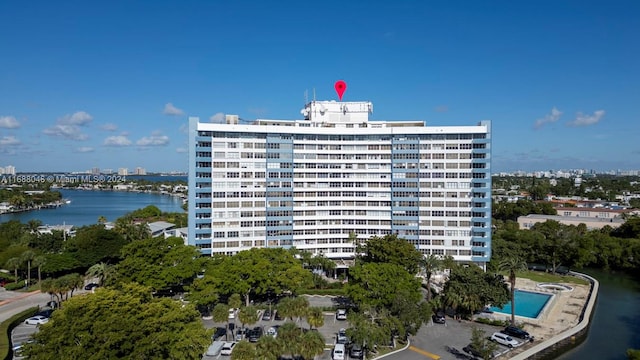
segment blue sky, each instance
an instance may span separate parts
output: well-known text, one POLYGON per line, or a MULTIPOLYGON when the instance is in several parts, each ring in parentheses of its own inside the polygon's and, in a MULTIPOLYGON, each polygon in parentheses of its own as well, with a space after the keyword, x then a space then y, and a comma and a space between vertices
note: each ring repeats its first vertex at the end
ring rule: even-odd
POLYGON ((343 100, 374 102, 373 120, 424 120, 430 125, 473 125, 482 120, 493 120, 493 171, 568 169, 640 169, 640 2, 636 1, 321 1, 153 1, 4 1, 0 3, 0 166, 13 165, 20 171, 75 171, 93 168, 145 167, 149 171, 187 171, 186 126, 189 115, 206 121, 221 114, 237 114, 248 120, 258 118, 299 119, 305 91, 323 101, 337 98, 332 84, 340 78, 349 84, 343 100))

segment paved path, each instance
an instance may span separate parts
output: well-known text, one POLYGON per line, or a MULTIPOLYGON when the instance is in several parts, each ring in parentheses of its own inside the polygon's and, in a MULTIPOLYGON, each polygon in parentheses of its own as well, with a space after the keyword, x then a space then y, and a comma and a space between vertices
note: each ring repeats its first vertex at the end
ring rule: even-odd
POLYGON ((50 299, 50 294, 41 293, 39 290, 27 293, 8 291, 4 288, 0 288, 0 312, 0 322, 4 321, 16 314, 35 306, 44 307, 50 299))

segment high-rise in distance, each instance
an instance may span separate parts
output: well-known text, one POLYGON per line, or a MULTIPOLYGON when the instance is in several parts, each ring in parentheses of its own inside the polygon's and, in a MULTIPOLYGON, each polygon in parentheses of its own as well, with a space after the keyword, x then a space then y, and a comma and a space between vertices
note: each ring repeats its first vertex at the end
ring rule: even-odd
POLYGON ((189 119, 189 220, 188 243, 199 248, 203 254, 232 254, 255 247, 292 247, 337 260, 354 259, 356 242, 363 242, 372 237, 393 234, 405 239, 424 254, 449 255, 458 261, 473 262, 484 269, 491 256, 491 132, 489 120, 474 126, 428 126, 422 121, 378 121, 369 119, 374 105, 370 102, 310 101, 302 111, 303 120, 258 120, 247 122, 234 115, 227 115, 224 123, 204 123, 193 117, 189 119))

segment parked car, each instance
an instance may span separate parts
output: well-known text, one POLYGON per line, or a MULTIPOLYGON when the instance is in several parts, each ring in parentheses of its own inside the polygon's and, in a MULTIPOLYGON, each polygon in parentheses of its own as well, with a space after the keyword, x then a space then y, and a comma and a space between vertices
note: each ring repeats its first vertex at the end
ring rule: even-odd
POLYGON ((272 315, 270 310, 265 310, 262 316, 262 320, 265 321, 270 321, 272 315))
POLYGON ((255 342, 254 343, 258 341, 261 336, 262 338, 263 333, 263 329, 260 327, 253 327, 255 328, 251 330, 248 336, 248 340, 251 342, 255 342))
POLYGON ((437 313, 432 315, 432 320, 434 323, 441 324, 445 324, 446 322, 445 314, 442 312, 437 312, 437 313))
POLYGON ((533 339, 528 332, 525 331, 517 327, 513 326, 507 326, 502 332, 502 333, 521 339, 533 341, 533 339))
POLYGON ((235 336, 235 340, 237 341, 241 341, 246 337, 247 333, 247 329, 243 328, 239 328, 236 332, 235 336))
POLYGON ((90 291, 100 286, 96 283, 92 283, 94 282, 90 283, 86 285, 85 285, 84 289, 90 291))
POLYGON ((347 344, 348 342, 348 338, 346 334, 346 330, 347 329, 341 328, 338 332, 336 336, 336 344, 347 344))
POLYGON ((213 336, 214 340, 222 337, 227 335, 227 329, 224 327, 218 327, 215 332, 213 336))
POLYGON ((49 320, 49 318, 41 315, 37 315, 29 318, 25 320, 25 324, 30 325, 39 325, 47 323, 49 320))
POLYGON ((508 335, 500 332, 494 332, 491 337, 490 340, 506 346, 510 348, 512 348, 518 345, 519 345, 518 341, 512 338, 508 335))
POLYGON ((35 316, 43 316, 47 318, 50 318, 52 315, 55 309, 47 308, 38 312, 35 316))
POLYGON ((283 320, 282 316, 281 315, 280 311, 274 311, 274 320, 279 321, 283 320))
POLYGON ((332 352, 332 359, 335 360, 344 360, 345 358, 345 348, 344 344, 336 344, 332 352))
POLYGON ((222 355, 230 356, 236 344, 236 342, 228 342, 224 344, 220 352, 221 356, 222 355))
POLYGON ((344 309, 338 309, 336 313, 336 320, 338 320, 342 321, 347 320, 347 311, 344 309))
POLYGON ((364 351, 363 352, 363 347, 359 344, 353 344, 353 345, 350 350, 349 354, 350 358, 355 359, 363 359, 364 351))
POLYGON ((275 327, 271 327, 267 330, 266 334, 272 337, 277 337, 277 329, 275 327))
POLYGON ((483 357, 481 352, 474 347, 473 346, 472 344, 468 344, 467 346, 463 347, 463 351, 464 351, 469 354, 470 354, 474 357, 478 357, 481 358, 483 357))
POLYGON ((232 308, 230 310, 229 308, 228 315, 228 319, 231 320, 235 319, 236 313, 236 309, 232 308))

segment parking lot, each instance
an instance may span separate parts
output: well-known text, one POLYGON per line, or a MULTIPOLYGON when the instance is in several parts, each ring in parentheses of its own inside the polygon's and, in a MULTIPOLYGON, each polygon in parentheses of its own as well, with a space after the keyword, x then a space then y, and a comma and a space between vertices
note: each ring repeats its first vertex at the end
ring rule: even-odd
MULTIPOLYGON (((423 325, 417 335, 411 338, 411 346, 407 349, 401 352, 385 357, 389 360, 413 360, 436 359, 444 360, 467 359, 474 359, 473 356, 463 351, 463 347, 467 346, 471 341, 472 328, 475 327, 484 331, 487 337, 494 333, 503 329, 502 327, 498 327, 465 321, 459 321, 447 318, 445 324, 438 324, 430 323, 423 325)), ((510 349, 502 345, 497 345, 497 349, 493 356, 498 356, 507 353, 510 349)), ((523 340, 517 339, 520 347, 523 344, 523 340)))
MULTIPOLYGON (((334 312, 326 312, 324 318, 324 325, 316 330, 324 337, 328 349, 334 345, 337 333, 340 329, 348 327, 348 322, 337 320, 334 312)), ((275 320, 275 315, 276 311, 272 309, 272 315, 270 320, 262 320, 263 309, 260 313, 260 320, 255 324, 245 326, 248 328, 261 327, 265 334, 270 327, 277 327, 283 325, 286 320, 275 320)), ((335 305, 329 297, 308 297, 311 307, 329 307, 335 305)), ((206 328, 220 328, 219 338, 215 340, 225 341, 224 332, 224 328, 228 325, 225 323, 217 323, 209 319, 202 319, 206 328)), ((331 360, 331 350, 327 350, 320 356, 315 358, 319 360, 331 360)), ((236 329, 242 326, 237 317, 229 321, 234 329, 236 329)), ((224 359, 230 357, 221 355, 215 356, 204 356, 202 360, 224 359)), ((295 322, 301 327, 309 329, 309 325, 303 318, 295 322)), ((233 341, 233 334, 230 332, 227 334, 229 341, 233 341)), ((286 321, 291 321, 289 318, 286 321)))

